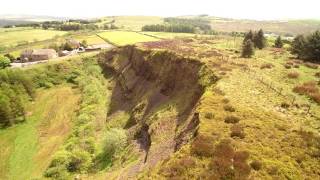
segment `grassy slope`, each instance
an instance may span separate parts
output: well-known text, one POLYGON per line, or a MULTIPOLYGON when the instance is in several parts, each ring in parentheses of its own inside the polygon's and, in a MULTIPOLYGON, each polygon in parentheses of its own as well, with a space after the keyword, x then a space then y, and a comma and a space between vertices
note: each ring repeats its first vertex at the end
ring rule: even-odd
POLYGON ((72 119, 76 109, 79 96, 69 87, 63 86, 61 87, 54 88, 47 90, 40 90, 34 103, 30 104, 28 108, 28 113, 29 115, 26 122, 10 128, 6 129, 0 131, 1 156, 0 173, 0 179, 24 179, 41 176, 44 170, 51 160, 53 153, 57 150, 69 133, 72 119))
POLYGON ((137 32, 121 31, 109 31, 105 32, 99 33, 100 36, 117 45, 123 46, 122 45, 134 44, 140 42, 156 41, 159 39, 151 37, 136 33, 137 32))
MULTIPOLYGON (((206 53, 212 51, 218 51, 229 57, 222 59, 218 56, 211 55, 200 59, 221 76, 215 88, 208 90, 204 95, 198 109, 200 113, 200 128, 197 134, 203 134, 211 137, 215 140, 211 144, 217 144, 221 139, 230 138, 231 129, 232 125, 224 122, 225 117, 232 115, 241 118, 239 123, 244 129, 245 139, 232 138, 231 143, 236 150, 247 150, 250 154, 249 163, 255 160, 262 162, 262 169, 258 171, 251 170, 251 177, 255 179, 300 179, 307 178, 314 179, 318 177, 320 164, 316 157, 311 156, 312 147, 307 146, 305 141, 299 133, 301 129, 304 131, 311 131, 317 134, 319 133, 319 121, 316 117, 306 114, 306 108, 302 105, 307 103, 312 105, 310 112, 319 116, 320 106, 305 96, 300 96, 292 92, 293 87, 304 82, 316 79, 314 74, 320 70, 310 69, 301 64, 299 68, 286 69, 283 65, 290 60, 290 55, 286 50, 282 53, 276 52, 271 48, 256 51, 256 55, 250 59, 239 58, 239 54, 234 53, 234 50, 240 50, 240 39, 235 40, 230 37, 216 37, 208 38, 206 43, 198 40, 180 47, 179 49, 193 47, 196 53, 187 53, 186 56, 193 56, 199 59, 198 54, 206 53), (293 105, 286 109, 280 107, 281 103, 291 101, 288 97, 279 96, 276 92, 258 81, 257 77, 264 79, 274 87, 283 89, 282 93, 288 95, 296 96, 296 102, 300 107, 298 108, 293 105), (224 99, 228 99, 231 102, 227 103, 235 108, 235 112, 229 112, 224 110, 224 99), (301 76, 297 79, 288 79, 287 74, 292 71, 297 71, 301 76), (260 65, 271 62, 274 66, 272 69, 260 69, 260 65), (241 68, 245 66, 257 72, 256 75, 249 74, 241 68), (207 113, 212 113, 213 117, 206 117, 207 113)), ((164 178, 158 174, 167 171, 166 167, 170 167, 175 172, 174 168, 183 169, 183 167, 172 166, 169 164, 179 164, 179 160, 192 155, 188 145, 176 153, 171 160, 158 165, 153 171, 146 173, 143 177, 164 178)), ((199 177, 202 173, 213 171, 207 168, 209 163, 212 158, 197 158, 195 159, 195 165, 183 172, 183 177, 199 177)))
POLYGON ((61 36, 62 35, 66 34, 66 32, 60 31, 47 30, 37 29, 33 29, 31 30, 18 31, 2 32, 0 35, 0 46, 12 46, 16 45, 20 42, 27 41, 29 42, 34 41, 40 41, 50 39, 57 35, 61 36))

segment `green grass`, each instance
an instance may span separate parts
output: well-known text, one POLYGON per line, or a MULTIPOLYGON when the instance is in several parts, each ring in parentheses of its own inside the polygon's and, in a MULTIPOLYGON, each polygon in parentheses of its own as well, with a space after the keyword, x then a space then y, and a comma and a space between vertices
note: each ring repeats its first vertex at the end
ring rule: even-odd
POLYGON ((78 98, 79 98, 70 87, 59 87, 48 90, 42 90, 38 92, 37 97, 34 103, 29 105, 27 110, 29 115, 24 123, 15 126, 7 129, 0 129, 0 160, 0 179, 28 179, 32 177, 41 177, 43 171, 49 163, 53 154, 63 142, 63 141, 69 133, 71 119, 77 106, 78 98), (62 100, 65 103, 61 103, 62 100))
POLYGON ((73 36, 73 38, 81 42, 84 40, 86 40, 88 44, 88 45, 101 44, 106 43, 103 39, 94 34, 90 34, 88 35, 79 35, 73 36))
POLYGON ((138 43, 140 42, 144 42, 155 41, 159 40, 159 39, 144 35, 135 32, 123 31, 109 31, 105 32, 99 33, 99 37, 100 36, 114 44, 121 46, 125 45, 138 43))
POLYGON ((10 47, 15 46, 22 43, 29 42, 41 41, 50 39, 56 36, 61 36, 66 34, 66 32, 62 31, 47 30, 37 29, 27 29, 29 30, 14 31, 4 32, 0 32, 0 46, 7 46, 5 47, 12 46, 10 47))

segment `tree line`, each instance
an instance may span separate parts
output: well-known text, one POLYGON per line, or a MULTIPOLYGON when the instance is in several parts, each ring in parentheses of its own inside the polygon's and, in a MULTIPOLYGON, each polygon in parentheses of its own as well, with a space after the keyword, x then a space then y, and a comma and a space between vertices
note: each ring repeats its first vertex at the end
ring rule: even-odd
POLYGON ((195 33, 196 30, 195 27, 194 27, 190 25, 168 24, 169 25, 161 24, 156 24, 154 25, 146 25, 142 27, 142 31, 160 32, 172 32, 189 33, 195 33))
POLYGON ((298 58, 301 59, 309 61, 314 61, 320 63, 320 32, 319 30, 307 35, 298 35, 296 36, 291 44, 291 50, 290 48, 291 53, 297 55, 298 58))

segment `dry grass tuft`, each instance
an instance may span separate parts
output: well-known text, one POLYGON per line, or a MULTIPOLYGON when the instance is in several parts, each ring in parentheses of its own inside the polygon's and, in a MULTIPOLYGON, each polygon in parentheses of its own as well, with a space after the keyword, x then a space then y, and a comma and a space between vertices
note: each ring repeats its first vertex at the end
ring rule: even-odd
POLYGON ((263 63, 260 67, 260 69, 271 69, 275 66, 273 64, 269 63, 265 63, 264 65, 263 63))
POLYGON ((234 124, 238 123, 240 120, 241 119, 235 116, 231 115, 232 116, 227 116, 225 119, 225 123, 229 123, 234 124))
POLYGON ((306 95, 308 96, 317 103, 320 104, 320 91, 318 87, 317 88, 317 83, 314 81, 310 81, 298 86, 294 87, 293 91, 301 95, 306 95))
POLYGON ((318 69, 318 65, 313 63, 307 62, 303 64, 305 65, 305 66, 312 69, 318 69))
POLYGON ((224 105, 224 110, 230 112, 235 112, 235 108, 233 106, 229 105, 224 105))

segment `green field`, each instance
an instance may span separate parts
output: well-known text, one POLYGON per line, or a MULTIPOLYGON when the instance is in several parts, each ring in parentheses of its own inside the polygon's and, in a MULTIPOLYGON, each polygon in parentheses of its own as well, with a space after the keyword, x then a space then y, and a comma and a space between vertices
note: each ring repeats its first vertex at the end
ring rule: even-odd
POLYGON ((47 30, 37 29, 32 29, 28 30, 15 31, 1 32, 0 30, 0 46, 12 47, 17 45, 22 44, 33 42, 46 40, 51 39, 56 36, 61 36, 66 34, 66 32, 62 31, 47 30))
POLYGON ((100 36, 110 42, 120 46, 142 42, 156 41, 160 39, 140 34, 135 32, 123 31, 106 31, 108 32, 104 32, 97 34, 100 36))
POLYGON ((101 44, 106 43, 103 39, 94 34, 89 34, 91 35, 79 35, 73 36, 73 38, 81 42, 84 40, 86 40, 88 44, 88 45, 101 44))
POLYGON ((39 91, 35 102, 29 106, 27 110, 29 115, 25 123, 14 126, 15 127, 0 130, 0 179, 25 179, 42 176, 42 173, 51 161, 53 155, 63 142, 68 135, 71 127, 71 120, 77 107, 77 104, 79 97, 70 87, 58 87, 48 90, 43 90, 39 91))

